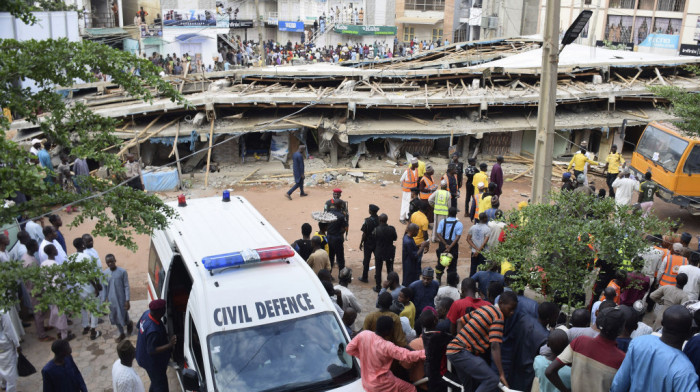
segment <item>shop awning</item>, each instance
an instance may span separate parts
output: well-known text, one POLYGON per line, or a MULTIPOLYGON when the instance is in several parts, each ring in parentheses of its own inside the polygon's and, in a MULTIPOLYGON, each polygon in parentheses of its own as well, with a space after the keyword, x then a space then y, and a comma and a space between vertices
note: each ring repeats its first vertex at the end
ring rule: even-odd
POLYGON ((396 23, 407 24, 413 24, 434 25, 444 20, 440 18, 430 18, 410 17, 406 17, 402 17, 396 18, 396 23))
POLYGON ((209 39, 213 39, 210 37, 196 34, 190 33, 186 34, 183 34, 176 36, 176 41, 186 43, 199 43, 207 41, 209 39))

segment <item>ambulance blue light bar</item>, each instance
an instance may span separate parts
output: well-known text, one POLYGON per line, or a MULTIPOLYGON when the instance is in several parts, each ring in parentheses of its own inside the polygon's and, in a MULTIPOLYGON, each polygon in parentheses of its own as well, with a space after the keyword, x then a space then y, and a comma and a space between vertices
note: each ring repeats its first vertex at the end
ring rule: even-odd
POLYGON ((253 264, 268 261, 280 260, 292 257, 296 254, 290 245, 286 245, 254 249, 247 249, 242 251, 218 255, 204 257, 201 262, 208 271, 229 267, 233 267, 248 264, 253 264))

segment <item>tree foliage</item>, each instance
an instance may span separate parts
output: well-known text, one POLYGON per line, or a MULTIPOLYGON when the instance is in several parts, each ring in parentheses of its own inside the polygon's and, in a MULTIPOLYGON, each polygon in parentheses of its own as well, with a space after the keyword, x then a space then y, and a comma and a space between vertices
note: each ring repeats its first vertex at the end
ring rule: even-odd
MULTIPOLYGON (((74 227, 89 219, 98 221, 92 235, 108 237, 113 243, 135 250, 134 234, 150 234, 153 230, 165 228, 168 220, 177 214, 156 196, 117 185, 124 173, 119 157, 107 152, 108 147, 120 144, 113 134, 117 120, 100 116, 78 100, 66 100, 64 94, 76 83, 96 82, 95 70, 107 75, 131 97, 150 102, 158 96, 187 104, 176 89, 159 76, 159 69, 147 60, 91 41, 71 42, 66 39, 38 40, 0 40, 0 108, 10 110, 15 120, 25 121, 40 127, 44 137, 67 154, 96 161, 113 175, 112 181, 90 177, 81 179, 81 194, 71 193, 42 179, 50 173, 31 161, 28 150, 12 140, 14 135, 7 118, 0 115, 0 184, 0 195, 4 201, 22 194, 27 196, 28 202, 0 208, 0 226, 12 223, 18 215, 27 218, 40 216, 70 203, 80 207, 80 212, 69 226, 74 227)), ((40 308, 50 303, 73 313, 83 307, 97 311, 97 301, 80 301, 79 286, 101 274, 86 263, 68 263, 50 268, 23 268, 17 263, 3 263, 0 267, 0 308, 6 309, 16 302, 17 280, 28 279, 35 282, 37 293, 42 292, 40 308)), ((50 11, 54 2, 30 3, 20 0, 0 0, 0 9, 10 12, 28 25, 37 21, 32 12, 38 6, 50 11)))
MULTIPOLYGON (((487 252, 485 257, 495 260, 507 260, 513 264, 516 272, 516 287, 521 288, 527 286, 541 293, 550 299, 557 298, 559 302, 568 304, 571 309, 592 285, 592 275, 596 259, 604 260, 617 270, 627 261, 637 260, 634 258, 649 246, 644 239, 644 233, 666 232, 671 225, 671 221, 662 221, 652 214, 643 218, 641 211, 626 206, 618 207, 612 198, 599 199, 582 193, 565 191, 550 193, 550 203, 529 205, 522 210, 513 212, 509 216, 509 224, 506 228, 506 240, 495 249, 487 252)), ((634 265, 635 269, 639 269, 641 265, 634 265)))
MULTIPOLYGON (((671 103, 671 112, 681 119, 674 124, 690 135, 700 136, 700 94, 693 92, 687 92, 676 86, 654 86, 650 88, 652 92, 670 101, 671 103)), ((700 76, 700 66, 695 65, 684 67, 688 71, 700 76)))

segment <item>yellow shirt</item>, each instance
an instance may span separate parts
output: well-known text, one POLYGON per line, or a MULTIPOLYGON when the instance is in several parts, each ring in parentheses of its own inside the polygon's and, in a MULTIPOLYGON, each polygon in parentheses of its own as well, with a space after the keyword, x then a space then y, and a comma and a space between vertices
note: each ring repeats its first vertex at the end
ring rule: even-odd
POLYGON ((606 161, 608 165, 607 171, 611 174, 619 174, 619 167, 626 161, 622 157, 620 153, 611 153, 607 156, 606 161))
POLYGON ((587 162, 593 165, 597 165, 597 162, 594 161, 587 158, 583 153, 577 152, 572 158, 566 170, 571 170, 572 165, 574 166, 574 170, 579 171, 583 171, 587 162))
POLYGON ((509 262, 505 260, 501 262, 501 274, 504 275, 505 275, 506 272, 510 271, 514 271, 514 269, 513 265, 509 262))
POLYGON ((418 160, 417 173, 418 177, 422 177, 424 174, 426 170, 426 165, 424 161, 418 160))
POLYGON ((409 303, 405 305, 403 310, 400 314, 399 317, 406 317, 409 321, 411 328, 414 328, 415 317, 416 311, 415 306, 410 300, 409 303))
POLYGON ((489 179, 486 173, 480 171, 473 176, 473 180, 472 184, 474 187, 475 192, 478 192, 478 185, 480 182, 484 184, 485 189, 488 187, 489 179))
POLYGON ((424 213, 419 211, 413 213, 410 219, 410 222, 418 225, 419 229, 418 233, 414 238, 415 243, 419 246, 423 243, 425 239, 423 234, 428 231, 429 222, 428 219, 424 213))
POLYGON ((478 209, 479 207, 479 213, 484 213, 489 209, 492 207, 492 202, 491 204, 492 196, 485 196, 487 197, 482 197, 480 201, 479 202, 478 209))

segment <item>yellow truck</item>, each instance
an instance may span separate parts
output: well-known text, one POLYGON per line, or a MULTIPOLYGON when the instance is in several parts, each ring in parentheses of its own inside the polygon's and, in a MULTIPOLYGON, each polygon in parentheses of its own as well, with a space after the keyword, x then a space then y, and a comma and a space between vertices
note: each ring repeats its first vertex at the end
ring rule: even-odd
POLYGON ((643 178, 644 173, 651 172, 653 181, 660 185, 658 196, 665 201, 687 209, 693 215, 700 215, 700 137, 685 134, 672 124, 663 122, 651 122, 646 127, 633 153, 631 167, 637 178, 643 178))

